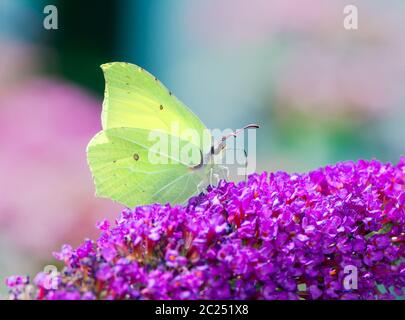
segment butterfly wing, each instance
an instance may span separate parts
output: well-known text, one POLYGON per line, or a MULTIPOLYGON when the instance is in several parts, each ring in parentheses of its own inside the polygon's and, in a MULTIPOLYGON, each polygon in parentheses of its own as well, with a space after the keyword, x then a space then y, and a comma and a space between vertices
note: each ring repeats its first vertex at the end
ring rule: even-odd
MULTIPOLYGON (((200 140, 200 145, 203 153, 207 153, 211 145, 211 136, 205 126, 196 115, 174 96, 170 92, 158 79, 143 69, 135 65, 121 62, 106 63, 101 66, 104 73, 106 84, 102 115, 102 125, 104 130, 112 128, 122 127, 137 128, 152 130, 160 130, 172 135, 179 136, 187 130, 191 129, 198 133, 200 140)), ((188 137, 183 137, 186 141, 188 137)))
MULTIPOLYGON (((181 157, 171 155, 170 149, 155 148, 156 142, 150 141, 150 130, 135 128, 111 128, 100 132, 91 140, 87 148, 88 162, 94 178, 97 196, 110 198, 129 207, 152 203, 182 203, 197 192, 198 185, 204 178, 205 173, 201 170, 190 169, 201 161, 199 150, 197 146, 190 147, 198 149, 198 153, 194 153, 187 161, 180 160, 181 157), (151 161, 151 154, 160 161, 151 161)), ((180 149, 191 144, 187 141, 179 140, 180 149)))

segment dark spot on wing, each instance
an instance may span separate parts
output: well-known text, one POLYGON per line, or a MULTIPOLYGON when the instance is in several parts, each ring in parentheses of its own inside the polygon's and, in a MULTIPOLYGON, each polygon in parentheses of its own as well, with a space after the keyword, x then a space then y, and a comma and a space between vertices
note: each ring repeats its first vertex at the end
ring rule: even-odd
POLYGON ((160 110, 163 110, 163 105, 160 105, 159 109, 160 107, 160 110))
POLYGON ((135 153, 134 152, 133 159, 136 161, 138 161, 140 157, 139 158, 139 154, 135 153))
POLYGON ((170 97, 172 94, 172 92, 170 90, 169 93, 170 97))

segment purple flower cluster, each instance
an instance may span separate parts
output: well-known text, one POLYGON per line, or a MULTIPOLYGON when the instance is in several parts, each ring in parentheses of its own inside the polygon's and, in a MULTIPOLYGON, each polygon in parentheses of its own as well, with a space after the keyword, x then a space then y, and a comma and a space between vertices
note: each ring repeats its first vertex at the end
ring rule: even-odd
POLYGON ((106 220, 97 224, 102 233, 97 241, 86 240, 77 250, 66 244, 55 257, 65 263, 65 268, 50 281, 48 274, 39 273, 31 285, 26 277, 10 277, 7 281, 13 299, 31 298, 36 299, 389 299, 405 295, 405 156, 395 166, 374 161, 344 162, 318 169, 307 174, 267 173, 250 175, 247 182, 234 183, 222 181, 217 187, 209 187, 206 193, 190 199, 187 206, 151 205, 124 210, 113 226, 106 220), (346 277, 356 275, 357 284, 346 287, 346 277), (357 272, 348 274, 346 267, 357 272))

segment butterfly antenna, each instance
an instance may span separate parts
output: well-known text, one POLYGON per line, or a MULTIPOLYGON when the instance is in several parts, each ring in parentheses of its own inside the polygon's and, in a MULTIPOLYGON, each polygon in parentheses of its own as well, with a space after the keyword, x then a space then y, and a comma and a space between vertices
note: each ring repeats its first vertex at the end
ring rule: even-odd
POLYGON ((247 129, 257 129, 261 127, 257 124, 249 124, 245 126, 244 127, 233 132, 228 135, 223 137, 222 140, 223 141, 224 141, 230 137, 235 137, 240 133, 247 129))

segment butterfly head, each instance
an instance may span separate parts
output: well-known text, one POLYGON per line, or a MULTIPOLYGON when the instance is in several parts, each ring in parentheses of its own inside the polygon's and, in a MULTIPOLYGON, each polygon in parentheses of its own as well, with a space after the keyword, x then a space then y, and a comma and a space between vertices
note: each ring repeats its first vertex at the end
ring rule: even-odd
POLYGON ((258 129, 260 126, 256 124, 248 124, 242 128, 231 133, 225 136, 221 137, 221 138, 217 144, 213 144, 211 148, 211 155, 216 155, 218 154, 226 148, 226 140, 231 137, 235 137, 236 138, 238 134, 239 134, 245 130, 250 129, 258 129))
POLYGON ((208 153, 204 156, 201 150, 200 149, 201 159, 200 163, 194 166, 190 167, 191 170, 199 169, 205 165, 203 164, 212 163, 213 161, 213 157, 221 153, 226 147, 226 142, 228 138, 233 137, 237 137, 237 135, 247 129, 255 129, 259 128, 259 125, 255 124, 249 124, 240 129, 233 132, 228 135, 222 137, 215 143, 214 141, 211 147, 210 152, 208 153))

